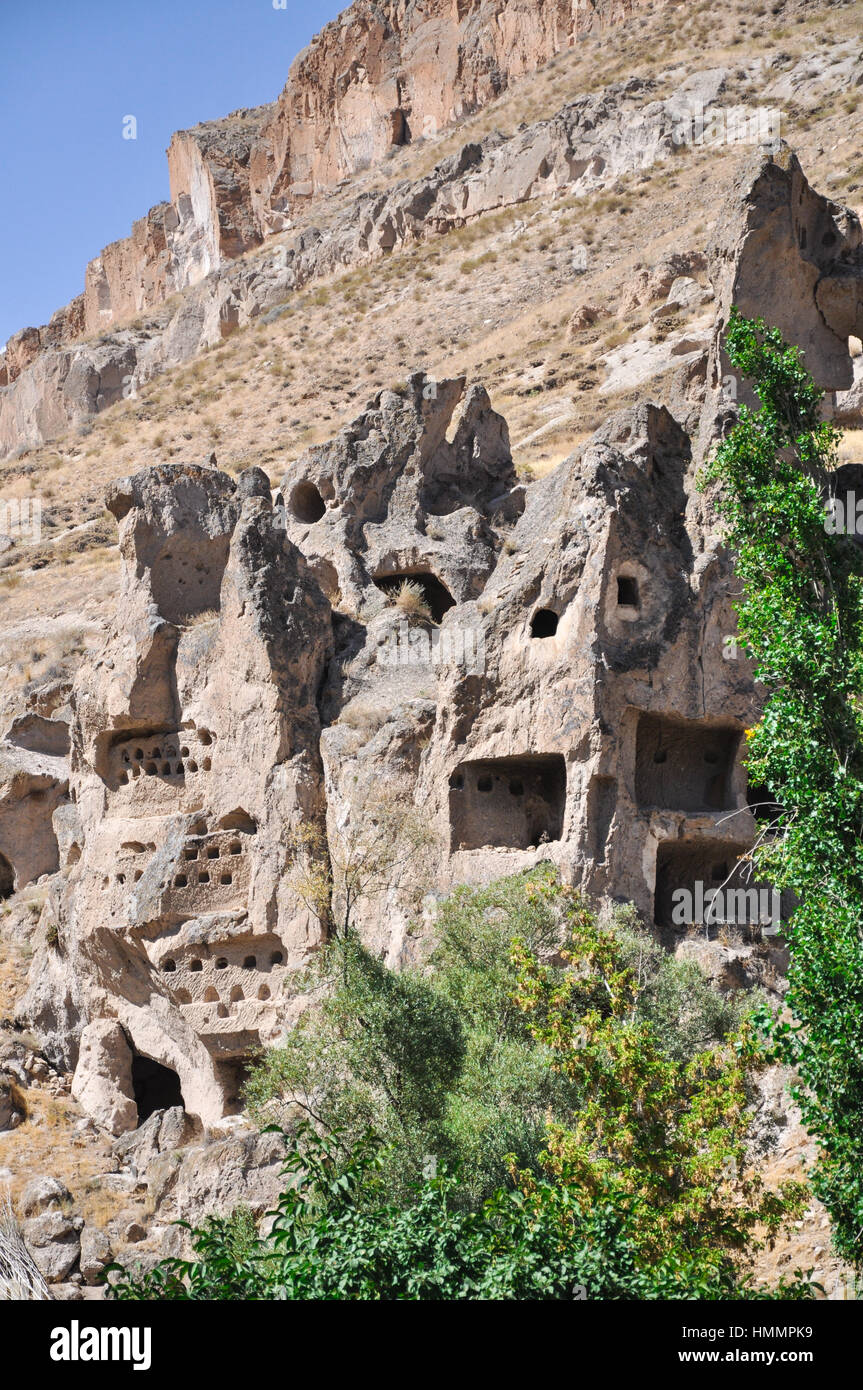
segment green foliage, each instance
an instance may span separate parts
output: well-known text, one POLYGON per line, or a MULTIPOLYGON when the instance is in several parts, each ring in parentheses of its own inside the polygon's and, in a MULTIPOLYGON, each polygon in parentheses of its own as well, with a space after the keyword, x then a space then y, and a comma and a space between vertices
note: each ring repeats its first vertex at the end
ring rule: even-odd
POLYGON ((305 979, 311 1005, 280 1048, 271 1050, 253 1070, 245 1090, 252 1114, 262 1121, 273 1115, 286 1119, 296 1107, 330 1132, 339 1131, 353 1142, 371 1127, 392 1149, 390 1180, 397 1191, 420 1175, 433 1148, 450 1091, 461 1070, 466 1052, 462 1025, 455 1008, 416 971, 390 971, 350 933, 331 941, 305 979))
MULTIPOLYGON (((306 1126, 289 1149, 285 1170, 291 1180, 280 1196, 272 1232, 237 1260, 224 1221, 193 1233, 194 1260, 166 1259, 150 1272, 121 1275, 108 1292, 121 1301, 274 1300, 509 1300, 638 1299, 765 1297, 765 1292, 736 1277, 731 1266, 715 1269, 671 1250, 646 1263, 632 1237, 633 1220, 626 1202, 609 1197, 584 1212, 567 1187, 545 1182, 498 1192, 478 1210, 466 1210, 452 1201, 457 1181, 447 1174, 421 1182, 408 1205, 390 1203, 381 1179, 381 1151, 371 1135, 362 1136, 348 1154, 340 1136, 322 1137, 306 1126)), ((777 1297, 809 1297, 809 1286, 798 1280, 780 1288, 777 1297)))
POLYGON ((633 1241, 651 1260, 668 1251, 718 1273, 733 1267, 733 1254, 753 1251, 804 1209, 805 1187, 787 1182, 777 1191, 767 1191, 748 1163, 747 1080, 759 1061, 751 1026, 745 1023, 721 1045, 710 1046, 683 1060, 662 1046, 653 1021, 638 1012, 643 981, 627 957, 632 955, 616 933, 603 928, 584 902, 572 896, 568 916, 571 931, 563 955, 569 970, 545 964, 518 944, 514 953, 521 968, 516 999, 529 1017, 532 1034, 552 1050, 556 1064, 574 1083, 580 1102, 572 1115, 550 1124, 543 1165, 587 1213, 596 1203, 628 1201, 633 1220, 633 1241))
POLYGON ((720 483, 718 507, 726 522, 744 595, 738 609, 740 633, 769 694, 761 721, 748 734, 750 778, 768 787, 782 809, 764 831, 754 857, 759 879, 793 891, 801 898, 788 926, 790 956, 788 1004, 794 1022, 762 1020, 774 1039, 776 1055, 796 1067, 801 1083, 795 1092, 806 1124, 820 1146, 813 1187, 830 1212, 837 1251, 858 1265, 863 1262, 863 922, 863 558, 852 538, 830 533, 825 523, 825 505, 836 464, 837 430, 820 418, 822 395, 806 371, 797 347, 787 347, 778 331, 733 312, 725 344, 733 366, 754 383, 761 409, 740 408, 738 420, 705 472, 705 480, 720 483))
MULTIPOLYGON (((350 1146, 371 1128, 385 1143, 387 1179, 394 1198, 409 1192, 434 1160, 459 1172, 459 1201, 476 1205, 509 1179, 511 1165, 539 1174, 549 1117, 564 1118, 579 1106, 579 1090, 565 1071, 554 1067, 554 1051, 527 1028, 517 1000, 519 973, 511 945, 515 939, 540 962, 559 960, 573 903, 550 864, 479 889, 457 888, 439 907, 435 949, 424 967, 392 973, 351 935, 331 942, 304 980, 311 1005, 281 1046, 266 1053, 253 1070, 245 1091, 252 1113, 261 1124, 274 1120, 286 1127, 297 1114, 311 1117, 324 1131, 339 1131, 350 1146)), ((671 959, 627 909, 617 909, 608 927, 638 981, 637 1013, 650 1024, 657 1049, 676 1060, 688 1060, 696 1050, 722 1040, 736 1021, 738 1011, 722 997, 695 963, 671 959)), ((592 999, 582 993, 579 1005, 586 1010, 592 999)))
POLYGON ((634 908, 629 905, 615 907, 610 924, 621 949, 621 958, 632 973, 637 985, 637 1015, 652 1024, 652 1034, 657 1046, 670 1057, 679 1061, 689 1060, 695 1052, 722 1041, 740 1024, 755 1002, 754 995, 741 992, 735 999, 720 993, 697 963, 672 957, 639 923, 634 908))
MULTIPOLYGON (((260 1120, 274 1115, 293 1130, 286 1168, 289 1178, 271 1237, 249 1243, 248 1221, 237 1230, 218 1220, 193 1234, 194 1261, 165 1261, 147 1276, 123 1276, 114 1294, 123 1298, 627 1299, 762 1296, 746 1276, 746 1261, 762 1239, 799 1212, 803 1193, 794 1186, 768 1193, 746 1170, 746 1084, 757 1061, 750 1029, 726 1038, 734 1014, 695 966, 672 961, 625 909, 601 923, 546 865, 483 889, 458 889, 440 906, 435 949, 423 966, 394 974, 348 933, 331 943, 306 978, 310 1006, 281 1048, 264 1055, 246 1092, 260 1120)), ((806 1285, 797 1281, 776 1296, 805 1297, 806 1285)))

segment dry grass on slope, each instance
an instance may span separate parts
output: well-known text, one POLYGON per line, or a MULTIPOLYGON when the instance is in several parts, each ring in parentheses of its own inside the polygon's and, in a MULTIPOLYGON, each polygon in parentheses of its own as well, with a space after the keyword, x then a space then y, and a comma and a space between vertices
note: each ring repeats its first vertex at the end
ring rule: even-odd
MULTIPOLYGON (((436 377, 461 373, 483 381, 509 423, 517 463, 524 476, 537 476, 555 466, 617 406, 640 393, 600 397, 603 354, 645 326, 649 306, 619 319, 620 292, 637 269, 669 251, 704 248, 712 216, 740 164, 741 150, 693 149, 591 196, 538 202, 487 215, 466 228, 392 254, 390 258, 318 281, 290 301, 275 322, 248 327, 183 367, 167 372, 75 433, 0 467, 3 496, 39 495, 44 506, 41 546, 21 546, 0 555, 0 627, 89 605, 94 622, 111 602, 117 563, 113 524, 103 511, 104 486, 113 478, 163 460, 201 460, 215 450, 220 466, 234 473, 255 463, 276 481, 309 444, 328 438, 358 413, 370 396, 421 368, 436 377), (574 310, 586 301, 600 306, 609 316, 569 337, 565 329, 574 310), (588 247, 586 273, 573 273, 572 252, 575 246, 588 247)), ((717 12, 707 4, 648 13, 599 40, 593 38, 517 85, 483 112, 432 142, 405 151, 322 201, 315 218, 324 224, 360 187, 411 178, 471 137, 551 114, 576 93, 631 75, 660 75, 673 62, 695 70, 782 49, 790 59, 856 31, 863 5, 801 11, 740 5, 717 12)), ((837 161, 848 140, 847 95, 838 91, 782 126, 816 185, 847 193, 855 181, 837 161)))

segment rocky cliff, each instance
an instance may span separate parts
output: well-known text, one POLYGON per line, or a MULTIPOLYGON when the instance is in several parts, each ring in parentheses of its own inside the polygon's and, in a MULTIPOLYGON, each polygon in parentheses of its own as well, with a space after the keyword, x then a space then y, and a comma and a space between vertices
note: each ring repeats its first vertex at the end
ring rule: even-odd
MULTIPOLYGON (((353 174, 379 163, 393 149, 429 135, 481 108, 525 73, 531 72, 590 32, 625 22, 642 0, 593 0, 586 6, 563 0, 502 4, 497 0, 390 0, 385 5, 359 0, 328 26, 294 62, 279 101, 176 133, 167 151, 171 201, 157 205, 135 224, 129 237, 110 244, 86 268, 84 292, 40 328, 27 327, 9 339, 0 369, 0 388, 13 385, 35 363, 35 368, 7 399, 0 399, 0 453, 39 442, 134 389, 138 357, 121 351, 106 362, 104 351, 66 345, 97 336, 152 310, 259 245, 272 233, 290 230, 305 219, 310 198, 353 174)), ((215 312, 220 331, 229 331, 239 320, 223 306, 215 312)), ((170 346, 160 354, 162 362, 183 360, 170 346)), ((280 284, 282 295, 296 280, 285 275, 280 284)), ((236 308, 234 286, 223 296, 236 308)))
MULTIPOLYGON (((863 236, 856 213, 809 183, 809 163, 786 147, 730 151, 722 199, 684 182, 676 204, 660 202, 682 165, 673 130, 689 103, 760 99, 768 77, 798 100, 839 68, 859 85, 859 39, 796 65, 788 55, 619 76, 587 92, 562 92, 532 119, 454 139, 434 165, 370 188, 361 169, 459 93, 475 103, 553 51, 578 24, 613 24, 631 8, 466 4, 354 7, 299 58, 281 102, 177 135, 171 147, 171 198, 90 269, 87 298, 9 342, 0 434, 9 453, 75 426, 75 505, 56 497, 65 529, 2 573, 5 698, 0 754, 0 892, 4 949, 20 975, 0 1042, 0 1120, 18 1176, 46 1170, 65 1141, 51 1117, 63 1105, 84 1227, 64 1186, 28 1183, 19 1196, 28 1240, 51 1283, 93 1281, 113 1250, 177 1253, 171 1217, 271 1206, 278 1179, 278 1146, 244 1126, 239 1091, 249 1060, 291 1026, 306 1003, 295 982, 345 908, 351 864, 373 851, 386 869, 350 899, 352 919, 375 954, 397 969, 427 951, 438 903, 456 884, 483 884, 546 860, 596 898, 631 901, 670 952, 697 961, 726 991, 757 984, 782 997, 786 948, 752 919, 712 935, 671 915, 673 890, 706 882, 735 884, 757 829, 740 745, 761 704, 750 666, 735 646, 735 575, 696 470, 745 398, 721 350, 731 303, 779 323, 844 416, 859 421, 860 360, 850 350, 863 331, 863 236), (86 448, 91 419, 177 362, 190 362, 173 406, 183 432, 146 450, 144 409, 123 445, 105 432, 111 467, 99 475, 86 448), (253 428, 272 452, 264 470, 219 441, 219 466, 190 440, 193 416, 219 376, 232 377, 228 429, 238 430, 265 377, 276 384, 253 428), (347 287, 320 310, 337 321, 357 296, 361 337, 329 338, 292 397, 289 378, 323 321, 311 315, 316 282, 347 287), (592 279, 575 259, 608 205, 621 224, 636 223, 637 251, 592 247, 592 279), (565 444, 541 477, 524 466, 520 442, 554 426, 565 444), (426 352, 424 283, 445 307, 447 356, 426 352), (55 668, 42 636, 72 617, 87 633, 55 668), (101 310, 142 319, 72 343, 101 310), (79 534, 100 525, 109 544, 71 564, 79 534), (369 390, 366 360, 387 351, 392 371, 369 390), (704 221, 682 231, 681 203, 695 197, 704 221), (330 378, 340 378, 342 413, 330 424, 330 378), (561 408, 591 406, 583 432, 561 408), (497 372, 506 352, 518 362, 511 385, 497 372), (388 317, 395 323, 385 350, 373 335, 388 317), (245 343, 248 383, 229 355, 245 343), (445 99, 427 74, 448 73, 445 99)), ((807 1142, 775 1070, 761 1098, 777 1135, 768 1161, 795 1174, 807 1142)), ((59 492, 57 458, 7 459, 3 476, 59 492)), ((802 1264, 823 1264, 823 1212, 807 1214, 802 1264)), ((693 176, 718 189, 706 160, 693 176)))
MULTIPOLYGON (((793 155, 754 157, 720 217, 711 254, 716 298, 714 348, 701 351, 701 420, 688 433, 666 408, 645 402, 615 415, 546 479, 526 488, 514 474, 507 426, 481 385, 414 374, 400 391, 381 392, 347 428, 294 463, 273 501, 269 479, 256 468, 237 479, 198 465, 159 466, 112 484, 106 504, 118 523, 123 575, 115 623, 101 653, 79 672, 68 698, 71 755, 66 775, 51 719, 16 729, 33 765, 18 801, 20 832, 4 837, 15 886, 59 863, 43 915, 52 932, 40 953, 25 1011, 56 1064, 75 1069, 75 1093, 98 1122, 121 1129, 136 1124, 133 1058, 145 1057, 176 1077, 188 1112, 209 1123, 231 1111, 241 1068, 255 1048, 276 1038, 296 1009, 289 976, 318 946, 327 923, 301 887, 320 862, 339 881, 369 824, 382 824, 396 841, 420 806, 426 833, 421 871, 416 853, 390 864, 384 892, 356 899, 353 917, 367 939, 393 967, 410 959, 426 906, 457 883, 485 883, 548 858, 590 894, 632 901, 673 949, 690 949, 670 914, 674 887, 727 879, 757 833, 739 748, 759 706, 748 662, 727 657, 735 629, 732 571, 695 480, 696 462, 725 424, 716 346, 734 294, 747 284, 751 312, 768 311, 773 281, 764 269, 782 255, 785 310, 825 385, 848 376, 826 324, 816 287, 827 284, 832 321, 859 326, 861 231, 855 215, 813 192, 793 155), (35 797, 54 864, 33 863, 13 846, 34 840, 35 797), (814 277, 804 227, 817 228, 816 255, 830 259, 814 277)), ((780 988, 782 952, 745 928, 734 942, 698 948, 716 973, 780 988)))

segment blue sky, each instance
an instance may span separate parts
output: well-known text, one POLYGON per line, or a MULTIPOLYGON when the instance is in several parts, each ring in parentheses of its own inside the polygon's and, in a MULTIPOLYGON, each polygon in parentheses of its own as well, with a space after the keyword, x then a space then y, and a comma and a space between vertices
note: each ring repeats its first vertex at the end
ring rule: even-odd
POLYGON ((3 212, 0 229, 0 346, 18 328, 47 322, 52 312, 83 290, 85 264, 109 242, 128 234, 132 221, 169 195, 165 150, 174 130, 274 99, 284 86, 292 59, 327 21, 346 8, 348 0, 287 0, 286 9, 274 9, 272 0, 0 0, 0 170, 3 212), (137 140, 123 140, 123 117, 136 116, 137 140))

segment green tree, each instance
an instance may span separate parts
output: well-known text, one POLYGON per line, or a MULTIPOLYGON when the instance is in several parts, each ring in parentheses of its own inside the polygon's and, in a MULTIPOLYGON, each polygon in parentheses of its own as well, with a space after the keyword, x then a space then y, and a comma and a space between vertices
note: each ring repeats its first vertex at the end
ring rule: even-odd
POLYGON ((761 1060, 751 1024, 745 1022, 722 1043, 711 1045, 683 1059, 663 1047, 653 1020, 638 1013, 644 980, 631 965, 631 954, 616 933, 603 928, 585 902, 561 888, 569 900, 570 937, 562 954, 568 969, 544 963, 517 943, 514 954, 521 970, 516 999, 528 1017, 533 1035, 552 1050, 556 1066, 569 1077, 580 1099, 572 1115, 549 1123, 546 1149, 541 1158, 546 1174, 564 1187, 585 1213, 598 1203, 627 1204, 632 1217, 631 1237, 638 1250, 651 1261, 670 1251, 681 1261, 728 1278, 737 1258, 748 1258, 804 1209, 806 1189, 801 1183, 785 1183, 772 1192, 752 1169, 747 1150, 749 1127, 748 1086, 761 1060))
MULTIPOLYGON (((509 1181, 513 1166, 541 1176, 540 1155, 545 1147, 549 1117, 565 1123, 581 1104, 578 1084, 555 1061, 554 1049, 528 1028, 518 1001, 519 966, 513 954, 513 941, 560 973, 560 951, 569 934, 572 900, 551 864, 478 888, 458 888, 438 906, 435 947, 424 965, 393 973, 364 948, 353 933, 333 939, 304 979, 310 1005, 280 1046, 267 1052, 253 1070, 245 1092, 256 1120, 288 1127, 297 1114, 312 1118, 323 1132, 338 1131, 350 1146, 369 1128, 384 1140, 390 1196, 408 1195, 432 1161, 458 1171, 459 1185, 452 1199, 474 1206, 509 1181)), ((746 1004, 733 1005, 723 997, 694 962, 676 961, 641 927, 631 909, 621 908, 602 926, 638 980, 637 1017, 650 1023, 655 1049, 679 1061, 724 1040, 746 1004)), ((584 1012, 592 997, 580 993, 576 1004, 584 1012)))
POLYGON ((310 1005, 280 1047, 269 1050, 252 1070, 245 1090, 252 1114, 263 1124, 270 1118, 287 1125, 296 1111, 312 1119, 324 1132, 341 1134, 350 1145, 371 1128, 385 1142, 390 1159, 389 1176, 394 1193, 402 1190, 421 1175, 428 1156, 438 1151, 440 1127, 452 1089, 461 1073, 465 1051, 464 1028, 456 1009, 418 971, 391 971, 349 931, 330 941, 304 979, 310 1005))
POLYGON ((854 540, 825 524, 825 503, 835 485, 838 432, 821 418, 822 395, 805 369, 799 349, 786 345, 778 331, 731 312, 726 343, 731 365, 754 384, 761 408, 741 407, 738 420, 705 471, 705 483, 718 483, 717 507, 724 518, 742 590, 738 611, 741 639, 756 661, 756 676, 769 692, 761 720, 747 735, 750 779, 769 788, 778 806, 762 830, 754 856, 758 877, 797 894, 800 901, 787 925, 790 956, 788 1004, 792 1021, 763 1020, 780 1058, 794 1066, 800 1079, 794 1093, 819 1152, 812 1184, 831 1215, 836 1250, 857 1265, 863 1262, 863 743, 863 555, 854 540))

